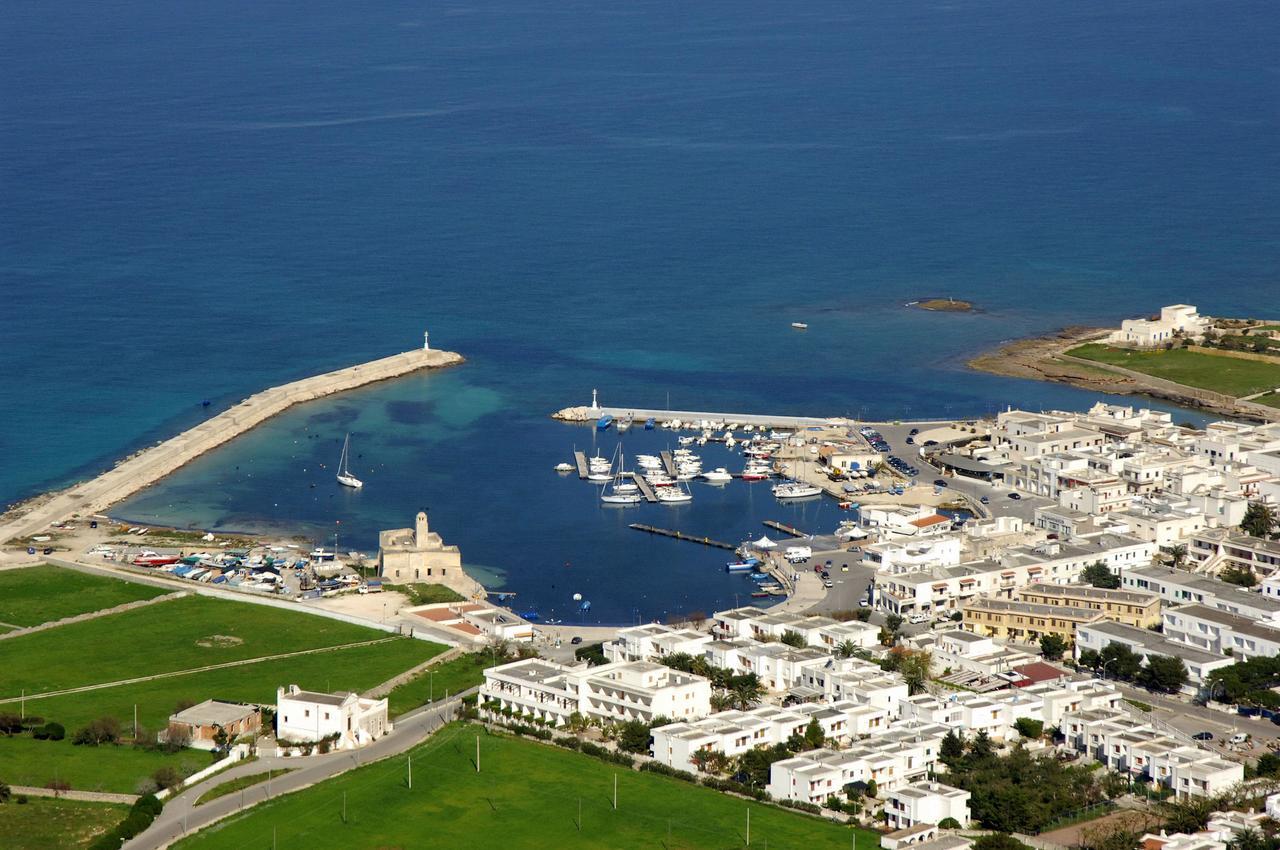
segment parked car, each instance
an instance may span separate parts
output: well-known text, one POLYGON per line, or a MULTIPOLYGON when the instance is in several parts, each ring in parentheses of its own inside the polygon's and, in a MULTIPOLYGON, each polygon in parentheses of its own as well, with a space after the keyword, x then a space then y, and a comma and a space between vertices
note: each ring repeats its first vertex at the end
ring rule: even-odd
POLYGON ((859 607, 864 608, 869 607, 869 601, 864 598, 859 601, 859 607))
POLYGON ((915 613, 908 618, 908 622, 913 625, 928 622, 929 616, 923 613, 915 613))
POLYGON ((573 645, 578 645, 583 642, 583 638, 580 636, 574 636, 570 642, 573 645))
POLYGON ((919 434, 919 428, 912 428, 909 433, 912 436, 919 434))
POLYGON ((1021 495, 1015 492, 1008 493, 1008 498, 1014 500, 1020 500, 1022 499, 1021 495))
POLYGON ((1212 741, 1214 738, 1214 733, 1207 731, 1201 731, 1192 736, 1193 739, 1199 741, 1212 741))
POLYGON ((933 483, 935 487, 945 488, 949 486, 948 482, 943 479, 936 479, 933 483))
POLYGON ((828 579, 829 580, 824 580, 823 584, 824 588, 830 589, 834 587, 834 583, 828 579))
POLYGON ((1250 734, 1245 732, 1237 732, 1230 737, 1227 743, 1234 745, 1240 745, 1246 743, 1250 740, 1250 734))

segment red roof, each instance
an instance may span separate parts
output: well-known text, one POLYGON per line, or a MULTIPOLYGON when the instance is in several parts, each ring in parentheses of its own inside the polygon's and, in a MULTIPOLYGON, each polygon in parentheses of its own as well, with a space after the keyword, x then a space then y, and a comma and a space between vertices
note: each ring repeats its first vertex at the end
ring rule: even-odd
POLYGON ((931 516, 909 522, 910 524, 919 528, 923 528, 935 525, 939 523, 948 522, 952 521, 948 517, 936 514, 931 516))
POLYGON ((1042 661, 1038 661, 1012 668, 1013 671, 1021 675, 1024 679, 1015 683, 1016 687, 1025 687, 1044 682, 1056 680, 1068 675, 1067 671, 1042 661))

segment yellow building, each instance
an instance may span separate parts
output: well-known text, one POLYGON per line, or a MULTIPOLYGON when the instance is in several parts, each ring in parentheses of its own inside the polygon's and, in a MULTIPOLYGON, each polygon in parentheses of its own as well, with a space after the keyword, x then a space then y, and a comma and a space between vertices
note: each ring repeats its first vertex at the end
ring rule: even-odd
POLYGON ((1088 586, 1076 586, 1035 583, 1016 591, 1018 598, 1024 602, 1047 605, 1056 605, 1101 611, 1108 620, 1140 628, 1147 628, 1161 623, 1161 602, 1159 594, 1139 591, 1097 588, 1088 586))
POLYGON ((1042 636, 1055 635, 1061 638, 1070 646, 1074 645, 1076 627, 1080 624, 1092 624, 1106 620, 1102 612, 1089 609, 1058 605, 1037 604, 1000 598, 977 598, 966 603, 963 609, 963 628, 977 634, 1028 644, 1037 642, 1042 636))

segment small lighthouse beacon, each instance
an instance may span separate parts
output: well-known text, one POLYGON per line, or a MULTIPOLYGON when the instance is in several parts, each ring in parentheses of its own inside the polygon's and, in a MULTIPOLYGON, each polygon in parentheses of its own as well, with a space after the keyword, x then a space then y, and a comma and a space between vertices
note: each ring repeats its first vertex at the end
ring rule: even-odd
POLYGON ((429 332, 424 330, 424 336, 423 350, 426 351, 430 350, 429 341, 429 332))

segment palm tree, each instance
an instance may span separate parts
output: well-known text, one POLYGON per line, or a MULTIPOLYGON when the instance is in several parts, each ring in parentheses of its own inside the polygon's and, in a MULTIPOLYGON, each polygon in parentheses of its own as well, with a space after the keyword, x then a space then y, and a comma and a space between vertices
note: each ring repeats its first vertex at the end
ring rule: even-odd
POLYGON ((569 715, 566 721, 566 725, 571 733, 580 734, 586 731, 590 724, 588 718, 576 711, 569 715))
POLYGON ((1180 569, 1184 563, 1187 555, 1187 546, 1184 544, 1177 544, 1170 547, 1168 551, 1171 558, 1172 565, 1174 569, 1180 569))
POLYGON ((764 694, 764 689, 756 676, 750 674, 736 683, 732 693, 740 709, 745 710, 749 709, 756 703, 760 701, 764 694))
POLYGON ((854 656, 857 650, 857 646, 850 640, 846 640, 835 647, 835 656, 840 659, 846 659, 854 656))
POLYGON ((712 759, 712 752, 704 749, 699 749, 690 756, 690 760, 696 769, 701 772, 705 772, 709 763, 712 759))
POLYGON ((724 711, 733 708, 736 702, 734 695, 724 691, 717 691, 710 696, 710 707, 715 711, 724 711))
POLYGON ((879 476, 888 470, 888 466, 886 462, 882 461, 877 461, 871 465, 870 470, 873 476, 879 476))

